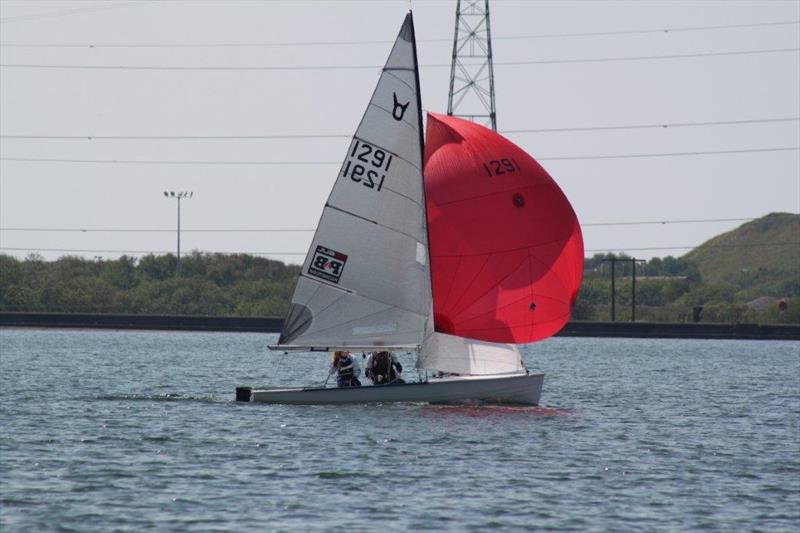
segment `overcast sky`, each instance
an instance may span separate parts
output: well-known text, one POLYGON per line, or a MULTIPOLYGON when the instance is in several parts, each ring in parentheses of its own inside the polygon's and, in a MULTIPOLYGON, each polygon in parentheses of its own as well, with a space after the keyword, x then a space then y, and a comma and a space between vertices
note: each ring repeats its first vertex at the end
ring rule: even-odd
MULTIPOLYGON (((445 112, 456 1, 120 1, 0 1, 0 251, 22 257, 35 250, 86 250, 84 257, 118 257, 121 253, 97 251, 174 251, 176 203, 163 197, 163 190, 192 190, 195 196, 182 204, 182 251, 269 253, 282 260, 302 262, 312 232, 201 232, 192 230, 314 229, 349 142, 377 81, 380 70, 409 5, 413 7, 417 33, 424 109, 445 112), (262 139, 21 139, 25 136, 208 136, 331 135, 323 138, 262 139), (286 70, 86 69, 52 67, 100 65, 166 67, 371 66, 376 67, 286 70), (312 164, 155 164, 16 161, 12 158, 145 161, 303 162, 312 164), (14 228, 164 230, 171 232, 87 232, 18 231, 14 228), (48 65, 38 69, 11 65, 48 65), (47 47, 19 45, 87 45, 47 47)), ((717 234, 740 225, 742 221, 607 226, 600 223, 752 218, 776 211, 800 213, 800 5, 798 1, 663 2, 497 1, 491 2, 499 131, 665 124, 671 127, 506 134, 539 160, 563 188, 583 224, 587 256, 599 251, 623 251, 642 258, 680 254, 717 234), (556 159, 561 157, 684 153, 688 152, 728 153, 593 159, 556 159), (682 57, 617 61, 529 63, 536 61, 656 56, 682 57)), ((51 260, 66 253, 41 251, 51 260)))

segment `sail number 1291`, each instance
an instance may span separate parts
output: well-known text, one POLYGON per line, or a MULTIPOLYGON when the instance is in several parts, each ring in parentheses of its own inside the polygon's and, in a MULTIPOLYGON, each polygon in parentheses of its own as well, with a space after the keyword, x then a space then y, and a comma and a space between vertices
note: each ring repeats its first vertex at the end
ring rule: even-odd
POLYGON ((489 177, 510 173, 516 172, 520 170, 518 163, 512 158, 505 158, 498 160, 491 160, 482 164, 489 177))
POLYGON ((358 139, 354 139, 354 143, 342 170, 342 177, 348 177, 353 181, 380 192, 393 158, 392 154, 358 139))

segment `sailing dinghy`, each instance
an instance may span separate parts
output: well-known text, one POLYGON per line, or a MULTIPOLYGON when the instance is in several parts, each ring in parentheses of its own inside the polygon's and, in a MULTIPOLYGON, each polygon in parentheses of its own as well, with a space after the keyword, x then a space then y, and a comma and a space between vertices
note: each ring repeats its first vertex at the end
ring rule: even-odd
POLYGON ((550 337, 568 321, 583 274, 583 243, 577 218, 561 190, 538 163, 517 146, 489 129, 458 118, 429 114, 426 146, 423 140, 418 68, 412 13, 407 14, 366 111, 354 135, 306 256, 278 344, 269 348, 287 352, 374 351, 417 352, 417 369, 440 376, 412 383, 342 388, 237 388, 237 400, 281 404, 335 404, 376 402, 491 403, 539 404, 544 375, 528 373, 516 345, 550 337))

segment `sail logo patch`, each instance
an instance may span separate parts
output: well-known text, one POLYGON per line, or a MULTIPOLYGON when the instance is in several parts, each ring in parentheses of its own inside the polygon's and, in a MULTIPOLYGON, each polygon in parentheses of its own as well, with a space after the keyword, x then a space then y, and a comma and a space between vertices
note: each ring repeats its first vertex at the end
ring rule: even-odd
POLYGON ((404 104, 401 104, 398 100, 396 93, 393 92, 393 109, 392 114, 393 118, 397 121, 401 121, 410 103, 410 100, 404 104))
POLYGON ((332 283, 338 283, 347 260, 348 256, 340 252, 318 245, 308 269, 308 274, 332 283))

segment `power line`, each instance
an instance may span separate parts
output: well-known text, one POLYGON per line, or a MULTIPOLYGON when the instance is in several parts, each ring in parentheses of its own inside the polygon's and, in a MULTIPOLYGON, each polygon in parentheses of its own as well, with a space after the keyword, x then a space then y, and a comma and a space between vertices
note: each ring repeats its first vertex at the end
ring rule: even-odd
MULTIPOLYGON (((277 134, 255 135, 175 135, 171 136, 157 135, 38 135, 0 134, 0 139, 29 140, 82 140, 86 141, 99 140, 254 140, 289 139, 346 138, 351 138, 352 134, 277 134)), ((504 134, 545 133, 615 130, 640 129, 662 129, 692 127, 723 126, 800 121, 800 117, 779 117, 773 118, 733 120, 715 121, 614 125, 547 128, 500 130, 504 134)))
MULTIPOLYGON (((77 44, 59 43, 0 43, 0 47, 19 48, 172 48, 216 48, 277 47, 306 46, 325 46, 391 44, 392 40, 353 40, 349 41, 300 41, 278 42, 202 43, 156 43, 152 44, 134 43, 81 43, 77 44)), ((492 36, 493 41, 562 38, 591 37, 645 34, 662 34, 678 32, 707 31, 731 29, 766 27, 773 27, 800 24, 800 19, 789 21, 776 21, 756 23, 660 28, 563 33, 549 33, 507 36, 492 36)), ((439 42, 452 43, 452 38, 441 38, 417 39, 419 43, 430 42, 439 42)))
MULTIPOLYGON (((11 251, 46 252, 71 253, 107 253, 130 254, 172 254, 172 251, 158 250, 80 249, 58 248, 12 247, 0 247, 0 250, 11 251)), ((635 247, 610 247, 595 249, 585 249, 584 252, 639 251, 678 250, 697 248, 702 245, 688 245, 683 246, 635 247)), ((800 246, 800 241, 755 243, 703 245, 707 248, 740 248, 782 246, 800 246)), ((308 252, 284 252, 280 251, 268 252, 241 251, 237 252, 213 252, 203 251, 199 253, 231 255, 238 254, 258 256, 305 256, 308 252)))
POLYGON ((557 157, 537 158, 537 160, 546 161, 571 160, 591 160, 614 159, 640 158, 661 157, 686 156, 715 155, 768 152, 800 150, 800 147, 783 147, 769 148, 707 151, 681 152, 665 153, 631 154, 599 155, 557 157))
POLYGON ((293 166, 310 165, 327 165, 340 164, 342 161, 235 161, 231 160, 227 161, 195 160, 106 160, 84 159, 65 159, 43 158, 16 158, 0 157, 0 161, 35 162, 66 163, 114 164, 136 164, 151 165, 155 164, 176 165, 289 165, 293 166))
MULTIPOLYGON (((176 233, 176 229, 140 229, 118 228, 32 228, 14 227, 6 228, 0 227, 0 231, 29 232, 69 232, 94 233, 176 233)), ((263 229, 181 229, 181 233, 275 233, 312 232, 316 229, 285 228, 287 229, 271 228, 265 228, 263 229)))
MULTIPOLYGON (((0 227, 0 231, 17 232, 68 232, 91 233, 175 233, 176 229, 144 228, 72 228, 20 227, 0 227)), ((651 225, 684 224, 714 223, 727 222, 742 222, 756 220, 757 217, 748 217, 746 218, 689 219, 640 221, 622 221, 582 223, 581 227, 598 226, 628 226, 651 225)), ((314 232, 315 228, 241 228, 231 229, 208 228, 204 229, 181 229, 185 233, 273 233, 314 232)))
POLYGON ((594 226, 628 226, 651 225, 683 224, 706 223, 735 222, 739 222, 756 220, 756 217, 751 217, 749 218, 731 218, 709 219, 686 219, 676 220, 632 221, 605 222, 587 223, 582 223, 581 227, 594 226))
POLYGON ((673 250, 694 249, 702 246, 705 248, 745 248, 754 247, 777 246, 800 246, 800 241, 795 242, 783 242, 761 243, 724 244, 711 245, 711 244, 687 246, 672 246, 650 247, 636 247, 620 248, 608 247, 600 249, 585 249, 584 252, 638 251, 673 250))
POLYGON ((792 52, 800 51, 800 48, 779 48, 777 49, 743 50, 739 51, 706 52, 702 52, 687 54, 681 54, 646 56, 609 57, 603 58, 583 58, 551 60, 512 61, 496 62, 495 65, 504 66, 531 65, 560 64, 589 63, 617 62, 626 61, 657 60, 678 59, 732 56, 762 54, 792 52))
MULTIPOLYGON (((383 65, 289 65, 255 66, 188 66, 184 65, 174 66, 148 65, 83 65, 29 64, 7 64, 0 64, 4 68, 67 70, 83 69, 89 70, 163 71, 300 71, 317 70, 321 71, 338 70, 380 70, 383 65)), ((800 48, 777 48, 769 49, 747 50, 664 55, 561 59, 549 60, 530 60, 494 62, 494 66, 510 66, 533 65, 591 63, 681 59, 778 53, 799 52, 800 48)), ((451 67, 449 63, 419 65, 422 68, 436 68, 451 67)))
MULTIPOLYGON (((30 248, 8 247, 0 247, 0 250, 15 251, 44 252, 73 253, 108 253, 131 254, 173 254, 175 251, 167 250, 125 250, 103 249, 79 249, 57 248, 30 248)), ((233 255, 236 254, 259 255, 280 255, 305 256, 307 252, 237 252, 202 252, 200 253, 233 255)))
POLYGON ((679 32, 705 31, 731 29, 792 25, 800 24, 800 20, 792 20, 790 21, 778 21, 754 23, 720 25, 690 26, 667 28, 661 28, 605 31, 537 34, 531 35, 491 37, 494 40, 514 40, 527 39, 560 38, 589 37, 662 33, 679 32))
MULTIPOLYGON (((118 43, 80 43, 76 44, 60 43, 0 43, 0 48, 86 48, 93 49, 97 48, 118 49, 154 49, 169 48, 180 49, 203 48, 237 48, 311 46, 354 46, 391 44, 395 41, 387 40, 353 40, 349 41, 297 41, 275 42, 203 43, 156 43, 152 44, 118 43)), ((417 43, 426 42, 443 42, 452 41, 452 39, 438 38, 440 39, 417 39, 417 43)))
POLYGON ((147 1, 132 1, 119 3, 108 5, 96 6, 46 12, 35 14, 6 17, 0 19, 0 24, 33 20, 65 16, 84 13, 107 10, 114 9, 136 5, 155 4, 154 0, 147 1))
MULTIPOLYGON (((309 65, 263 66, 164 66, 142 65, 74 65, 34 64, 0 64, 0 67, 7 68, 34 69, 52 69, 65 70, 76 69, 99 70, 134 70, 157 71, 297 71, 320 70, 380 70, 383 65, 309 65)), ((420 65, 420 67, 442 67, 446 64, 420 65)))
MULTIPOLYGON (((780 118, 753 119, 695 122, 669 123, 661 123, 622 125, 591 126, 581 127, 555 128, 517 129, 504 130, 501 133, 507 134, 532 133, 547 133, 566 132, 589 131, 614 130, 639 129, 661 129, 691 127, 710 126, 739 125, 763 123, 771 123, 795 121, 799 121, 800 117, 784 117, 780 118)), ((0 138, 4 137, 0 134, 0 138)))
MULTIPOLYGON (((342 161, 288 161, 230 160, 226 161, 216 160, 108 160, 86 159, 34 158, 12 157, 0 157, 0 161, 81 164, 129 164, 152 165, 160 164, 171 165, 266 165, 276 166, 281 165, 291 166, 314 165, 339 165, 342 161)), ((711 155, 720 155, 790 151, 800 150, 800 146, 793 147, 777 147, 746 149, 660 153, 621 154, 574 156, 544 157, 536 157, 538 161, 592 160, 615 159, 648 158, 711 155)))
MULTIPOLYGON (((33 139, 56 140, 249 140, 272 139, 303 139, 326 138, 351 138, 353 134, 274 134, 272 135, 208 135, 178 136, 137 136, 115 135, 0 135, 0 139, 33 139)), ((796 120, 800 120, 799 116, 796 120)))

